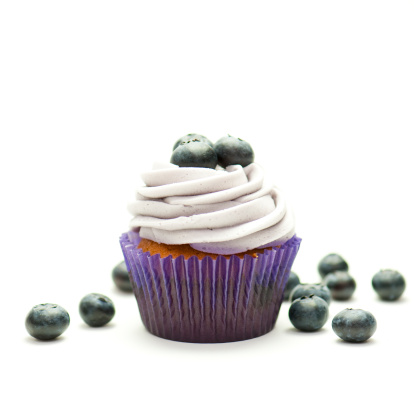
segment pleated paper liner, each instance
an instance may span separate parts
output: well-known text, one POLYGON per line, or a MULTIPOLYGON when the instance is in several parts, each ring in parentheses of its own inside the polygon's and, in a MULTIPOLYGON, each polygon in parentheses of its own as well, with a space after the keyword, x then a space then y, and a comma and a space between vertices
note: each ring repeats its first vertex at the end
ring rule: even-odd
POLYGON ((183 255, 174 259, 170 256, 162 259, 159 254, 151 255, 137 248, 140 239, 137 233, 130 232, 122 234, 120 241, 143 323, 149 332, 162 338, 178 341, 200 343, 213 343, 239 341, 254 338, 265 334, 273 330, 283 298, 284 289, 293 263, 300 246, 301 239, 295 236, 278 248, 266 250, 256 258, 246 254, 243 259, 233 255, 230 259, 220 256, 215 260, 210 257, 205 257, 201 260, 195 256, 185 260, 183 255))

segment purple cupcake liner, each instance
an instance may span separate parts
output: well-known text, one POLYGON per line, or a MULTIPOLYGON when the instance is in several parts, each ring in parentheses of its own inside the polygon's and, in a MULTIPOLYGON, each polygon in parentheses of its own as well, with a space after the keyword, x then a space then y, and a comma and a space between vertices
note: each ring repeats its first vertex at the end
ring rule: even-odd
POLYGON ((137 248, 140 240, 138 233, 130 232, 122 234, 120 241, 143 323, 149 332, 159 337, 177 341, 199 343, 214 343, 238 341, 254 338, 265 334, 272 330, 275 324, 283 298, 284 289, 293 263, 300 246, 301 239, 295 236, 278 248, 267 250, 256 258, 246 254, 241 260, 236 254, 227 259, 220 255, 216 260, 206 256, 201 260, 195 256, 185 260, 183 256, 173 259, 172 256, 161 258, 159 254, 152 255, 137 248))

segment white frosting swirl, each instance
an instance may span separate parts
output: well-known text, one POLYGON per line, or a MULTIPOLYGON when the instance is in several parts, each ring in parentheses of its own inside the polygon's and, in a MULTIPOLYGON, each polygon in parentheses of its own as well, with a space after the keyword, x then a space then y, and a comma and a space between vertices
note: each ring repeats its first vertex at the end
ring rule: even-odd
POLYGON ((243 168, 239 165, 228 166, 226 170, 202 168, 181 168, 172 164, 154 164, 153 170, 142 174, 142 179, 146 185, 138 188, 135 202, 129 203, 128 210, 134 216, 130 224, 131 229, 139 232, 141 237, 165 244, 190 244, 194 249, 208 253, 227 254, 241 253, 253 249, 279 245, 291 238, 295 234, 293 213, 287 206, 284 196, 279 189, 266 183, 263 169, 255 162, 243 168))

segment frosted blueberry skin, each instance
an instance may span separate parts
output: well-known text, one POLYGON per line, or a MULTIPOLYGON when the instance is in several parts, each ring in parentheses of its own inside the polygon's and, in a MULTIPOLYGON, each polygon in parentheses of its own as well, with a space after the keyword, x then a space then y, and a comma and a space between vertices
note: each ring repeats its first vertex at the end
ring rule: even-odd
POLYGON ((189 141, 196 140, 203 142, 207 144, 213 148, 213 144, 209 139, 202 135, 191 133, 193 134, 187 134, 187 135, 180 138, 176 141, 173 147, 173 151, 180 145, 189 141))
POLYGON ((112 273, 112 278, 117 288, 125 292, 132 292, 133 290, 128 270, 124 261, 123 261, 113 268, 112 273))
POLYGON ((310 332, 318 330, 323 327, 327 320, 328 319, 329 309, 328 305, 324 299, 314 295, 304 296, 293 301, 289 309, 289 318, 294 327, 300 330, 310 332))
POLYGON ((112 320, 115 314, 115 308, 113 302, 107 297, 101 294, 92 293, 85 296, 81 301, 79 305, 79 309, 80 315, 86 324, 92 327, 99 327, 103 326, 112 320))
POLYGON ((324 283, 330 291, 332 298, 336 300, 346 300, 350 299, 354 292, 356 288, 356 283, 353 277, 349 275, 346 271, 337 271, 327 275, 324 279, 324 283))
POLYGON ((191 167, 208 168, 215 169, 217 165, 217 157, 216 153, 212 147, 206 143, 194 140, 194 141, 187 142, 180 145, 174 150, 171 156, 170 162, 181 167, 191 167))
POLYGON ((237 138, 229 135, 218 140, 214 145, 214 149, 217 155, 218 163, 221 167, 225 168, 230 165, 240 165, 244 167, 250 164, 254 161, 254 153, 252 148, 249 143, 239 138, 237 138))
POLYGON ((390 301, 394 301, 400 298, 404 291, 406 286, 405 280, 403 276, 398 272, 394 270, 382 270, 375 274, 372 280, 372 285, 374 289, 378 294, 382 300, 390 301))
POLYGON ((327 275, 333 272, 338 271, 348 271, 348 265, 346 261, 339 255, 334 253, 331 253, 323 258, 318 265, 318 271, 321 277, 323 278, 327 275))
POLYGON ((284 300, 288 300, 291 293, 294 287, 295 288, 299 283, 300 285, 300 280, 297 274, 291 271, 289 275, 288 281, 287 281, 284 293, 284 300))
POLYGON ((375 332, 377 327, 377 323, 375 317, 369 312, 364 310, 348 308, 338 313, 332 320, 332 327, 337 336, 343 340, 349 342, 363 342, 369 339, 375 332))
POLYGON ((292 291, 290 297, 290 301, 292 302, 297 299, 303 296, 307 296, 314 295, 319 297, 323 299, 329 306, 331 299, 331 294, 327 286, 318 282, 317 284, 300 284, 295 287, 292 291))
POLYGON ((68 312, 62 307, 56 304, 48 303, 35 305, 28 314, 26 318, 25 324, 27 332, 33 337, 40 340, 49 340, 54 339, 61 335, 68 327, 70 323, 70 318, 68 312))

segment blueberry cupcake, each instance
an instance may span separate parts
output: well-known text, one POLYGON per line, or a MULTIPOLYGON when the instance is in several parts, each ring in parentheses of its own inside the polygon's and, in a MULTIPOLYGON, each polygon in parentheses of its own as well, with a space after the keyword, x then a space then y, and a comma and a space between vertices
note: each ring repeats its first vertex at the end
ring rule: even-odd
POLYGON ((267 180, 263 169, 255 162, 252 147, 245 141, 228 135, 213 144, 203 136, 191 134, 177 141, 169 163, 155 163, 152 170, 141 174, 145 185, 137 188, 136 199, 128 208, 133 217, 130 223, 130 231, 121 236, 120 241, 143 323, 149 332, 163 338, 178 341, 204 343, 240 341, 264 335, 273 329, 283 299, 285 286, 301 240, 295 234, 294 216, 282 192, 267 180))

